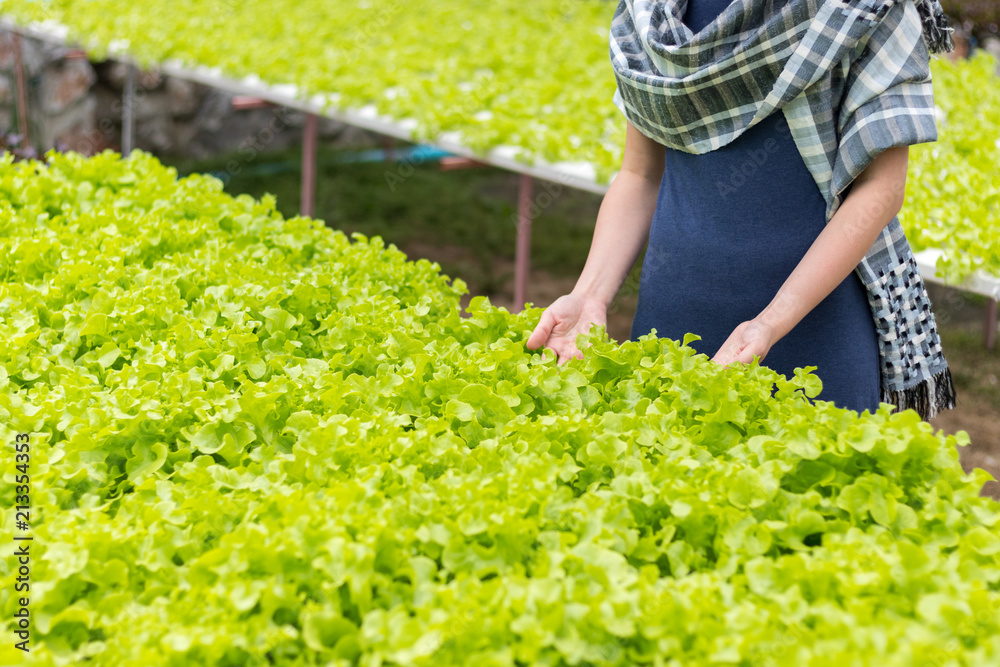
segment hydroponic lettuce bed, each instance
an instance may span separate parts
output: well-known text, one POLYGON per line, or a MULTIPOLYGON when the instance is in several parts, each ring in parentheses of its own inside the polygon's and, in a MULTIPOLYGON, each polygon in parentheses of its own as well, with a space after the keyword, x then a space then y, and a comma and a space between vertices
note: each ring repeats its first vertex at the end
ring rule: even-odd
POLYGON ((998 60, 981 50, 976 57, 966 62, 954 63, 941 60, 932 62, 935 96, 940 112, 938 121, 939 141, 911 147, 906 200, 899 218, 915 251, 940 249, 942 254, 936 265, 938 275, 950 284, 958 285, 975 274, 996 283, 1000 276, 1000 179, 1000 79, 996 75, 998 60))
MULTIPOLYGON (((395 122, 416 140, 466 147, 515 169, 516 161, 549 167, 575 187, 590 179, 603 186, 620 167, 624 144, 624 119, 611 102, 614 80, 609 60, 608 33, 616 3, 598 0, 497 0, 487 3, 422 0, 375 2, 368 0, 181 0, 40 0, 31 2, 0 0, 0 13, 13 22, 81 42, 95 58, 124 53, 150 68, 173 62, 173 69, 210 83, 226 76, 266 97, 320 99, 339 110, 354 110, 357 123, 395 122)), ((941 109, 939 142, 914 147, 902 223, 916 250, 943 249, 936 266, 940 278, 957 285, 979 271, 988 279, 1000 277, 1000 156, 1000 82, 995 75, 996 61, 983 52, 971 62, 954 64, 936 57, 932 62, 936 101, 941 109)))
POLYGON ((500 0, 484 4, 429 0, 374 2, 367 0, 220 0, 208 5, 200 0, 119 2, 115 0, 48 0, 28 3, 0 0, 0 13, 24 25, 39 21, 82 43, 96 57, 126 53, 148 67, 174 60, 190 67, 205 66, 238 80, 250 76, 259 83, 293 85, 304 98, 333 94, 331 104, 338 109, 361 109, 372 104, 379 114, 407 124, 416 140, 437 140, 443 135, 480 153, 503 145, 521 161, 591 163, 591 177, 605 185, 620 166, 626 126, 611 101, 615 84, 609 60, 608 31, 616 4, 600 0, 500 0))
MULTIPOLYGON (((937 434, 913 412, 858 415, 807 399, 819 389, 809 372, 788 380, 758 366, 724 369, 680 343, 648 337, 619 347, 596 336, 585 357, 563 366, 524 347, 538 309, 514 316, 477 298, 467 319, 459 314, 460 283, 374 239, 350 239, 309 219, 282 220, 271 199, 230 198, 214 177, 177 175, 141 151, 128 159, 50 154, 48 164, 0 162, 0 401, 4 508, 14 506, 14 434, 31 433, 33 664, 44 665, 754 665, 995 665, 1000 659, 1000 505, 977 495, 986 473, 962 474, 954 438, 937 434)), ((8 567, 0 579, 4 665, 22 660, 11 641, 15 573, 8 567)), ((16 534, 11 511, 3 512, 3 534, 16 534)))

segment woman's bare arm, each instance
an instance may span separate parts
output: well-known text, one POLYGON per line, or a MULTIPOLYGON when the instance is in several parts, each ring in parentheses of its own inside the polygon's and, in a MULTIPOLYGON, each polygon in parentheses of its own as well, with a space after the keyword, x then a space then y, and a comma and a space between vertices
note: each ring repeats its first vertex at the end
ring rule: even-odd
POLYGON ((610 187, 602 203, 596 223, 594 236, 585 266, 572 293, 585 298, 593 298, 607 306, 619 290, 647 240, 664 169, 665 147, 646 137, 629 123, 627 127, 626 144, 621 171, 610 187))
POLYGON ((909 147, 896 147, 883 152, 855 179, 845 200, 767 307, 753 320, 740 324, 715 355, 714 360, 725 365, 734 362, 750 362, 755 355, 763 359, 770 347, 787 334, 849 275, 868 252, 883 229, 900 212, 904 199, 909 147))
POLYGON ((560 363, 580 354, 575 345, 576 334, 588 332, 593 324, 605 325, 607 307, 623 283, 647 240, 664 167, 665 147, 642 134, 628 123, 622 168, 605 195, 597 218, 593 240, 585 266, 572 292, 555 301, 543 314, 539 323, 527 341, 528 349, 535 349, 544 346, 556 352, 560 363))

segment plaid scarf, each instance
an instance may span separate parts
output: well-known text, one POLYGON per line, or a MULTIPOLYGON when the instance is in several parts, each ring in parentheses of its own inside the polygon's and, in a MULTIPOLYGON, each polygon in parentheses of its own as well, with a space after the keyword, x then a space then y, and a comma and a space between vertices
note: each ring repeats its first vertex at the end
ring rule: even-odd
MULTIPOLYGON (((734 0, 718 18, 695 35, 681 20, 688 0, 621 0, 613 19, 610 36, 611 58, 618 86, 613 100, 631 123, 645 135, 670 148, 701 154, 728 144, 760 120, 779 110, 785 113, 794 142, 827 203, 827 222, 840 206, 852 181, 885 149, 937 140, 928 51, 953 50, 951 33, 937 0, 734 0)), ((898 218, 893 218, 855 270, 865 285, 878 336, 881 372, 881 400, 902 409, 913 408, 925 419, 955 405, 955 393, 926 291, 898 218)))

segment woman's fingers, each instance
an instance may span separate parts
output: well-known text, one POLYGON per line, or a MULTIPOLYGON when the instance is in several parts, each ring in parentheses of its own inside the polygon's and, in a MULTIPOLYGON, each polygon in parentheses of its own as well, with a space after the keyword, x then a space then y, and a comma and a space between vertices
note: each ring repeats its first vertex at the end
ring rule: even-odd
POLYGON ((576 335, 571 334, 558 338, 550 348, 557 354, 558 360, 557 364, 561 365, 573 358, 582 358, 582 352, 577 349, 573 341, 576 335))
POLYGON ((718 350, 712 358, 712 361, 724 365, 730 362, 733 356, 734 356, 732 351, 733 343, 732 336, 729 337, 718 350))
POLYGON ((742 324, 734 330, 713 357, 712 360, 724 366, 726 366, 739 360, 739 356, 743 352, 745 348, 742 335, 745 328, 742 324))
POLYGON ((771 329, 767 326, 751 320, 740 324, 729 337, 711 360, 725 366, 735 363, 751 363, 756 356, 762 361, 769 351, 771 344, 771 329))
POLYGON ((544 311, 537 326, 530 336, 526 344, 529 349, 537 349, 544 346, 552 348, 553 343, 564 336, 575 326, 580 314, 580 305, 572 295, 566 295, 559 298, 544 311))
POLYGON ((571 330, 567 332, 560 331, 559 322, 554 318, 549 322, 540 322, 528 340, 527 345, 528 349, 537 349, 543 346, 555 353, 559 366, 574 357, 582 358, 582 353, 575 347, 575 332, 571 330))
POLYGON ((537 349, 543 346, 555 353, 560 365, 574 356, 582 356, 573 343, 575 336, 572 332, 564 333, 560 331, 562 322, 558 320, 546 310, 535 329, 529 337, 526 346, 531 350, 537 349))
POLYGON ((738 361, 749 364, 757 357, 762 361, 767 354, 771 345, 771 328, 756 321, 751 321, 746 327, 742 336, 742 344, 737 356, 738 361))
POLYGON ((549 339, 551 332, 555 325, 555 318, 550 309, 546 309, 543 313, 538 324, 529 337, 526 344, 527 348, 533 350, 542 347, 549 339))
POLYGON ((544 311, 537 325, 526 342, 527 348, 532 350, 544 347, 553 351, 560 365, 573 358, 583 358, 583 352, 576 347, 576 334, 587 332, 594 324, 606 325, 606 315, 593 305, 574 295, 565 295, 557 300, 544 311))

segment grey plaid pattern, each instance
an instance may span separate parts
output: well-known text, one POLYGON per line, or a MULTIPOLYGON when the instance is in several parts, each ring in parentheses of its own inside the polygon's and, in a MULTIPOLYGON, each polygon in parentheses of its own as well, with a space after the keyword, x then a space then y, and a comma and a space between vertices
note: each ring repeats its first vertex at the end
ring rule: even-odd
MULTIPOLYGON (((937 50, 951 44, 944 22, 933 25, 925 16, 941 16, 937 0, 734 0, 715 21, 695 35, 680 20, 688 0, 621 0, 613 19, 610 36, 611 59, 618 86, 613 101, 633 125, 645 135, 671 148, 699 154, 724 146, 776 110, 784 113, 802 158, 827 202, 827 220, 835 214, 854 179, 885 149, 931 141, 937 138, 926 31, 933 27, 937 50)), ((882 400, 901 408, 914 407, 927 419, 943 408, 954 407, 954 392, 926 291, 898 219, 893 219, 856 269, 866 288, 881 347, 882 400)))

